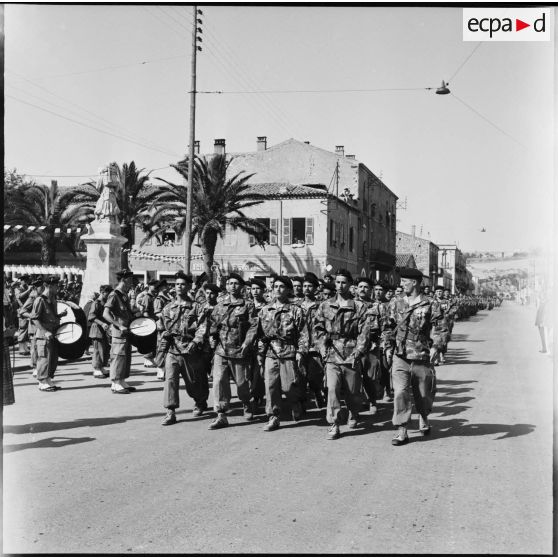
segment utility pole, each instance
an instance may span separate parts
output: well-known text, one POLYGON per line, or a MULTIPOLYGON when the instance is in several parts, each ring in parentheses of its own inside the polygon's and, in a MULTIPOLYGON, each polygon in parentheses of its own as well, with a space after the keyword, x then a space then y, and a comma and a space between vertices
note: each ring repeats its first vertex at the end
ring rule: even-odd
POLYGON ((196 69, 197 51, 202 49, 197 43, 203 41, 199 35, 202 31, 198 24, 202 25, 202 20, 198 19, 198 15, 202 15, 202 11, 197 9, 197 5, 193 5, 193 12, 192 43, 191 66, 190 116, 190 126, 187 187, 187 201, 185 231, 185 257, 184 272, 189 275, 191 264, 191 241, 192 219, 192 198, 194 169, 195 147, 195 120, 196 98, 196 69))

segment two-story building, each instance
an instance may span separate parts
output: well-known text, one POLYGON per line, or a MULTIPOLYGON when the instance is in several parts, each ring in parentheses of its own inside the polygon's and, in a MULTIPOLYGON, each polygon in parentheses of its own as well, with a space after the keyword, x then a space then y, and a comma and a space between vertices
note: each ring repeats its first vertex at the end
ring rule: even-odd
MULTIPOLYGON (((265 195, 265 201, 246 210, 245 215, 261 220, 271 231, 267 245, 263 248, 257 245, 252 238, 240 231, 227 230, 223 239, 219 239, 215 251, 215 271, 225 274, 235 270, 246 278, 273 273, 299 274, 310 270, 320 276, 337 267, 347 267, 352 273, 390 281, 394 279, 395 251, 396 195, 362 163, 351 155, 345 155, 343 147, 339 146, 332 152, 292 139, 268 148, 266 137, 258 137, 255 152, 227 153, 225 139, 215 139, 214 153, 223 153, 232 159, 229 169, 231 175, 242 171, 254 175, 250 182, 252 192, 265 195)), ((179 261, 184 250, 183 241, 174 237, 174 233, 169 233, 171 240, 165 245, 155 247, 159 257, 156 265, 144 256, 155 249, 147 244, 141 248, 143 255, 131 255, 130 263, 135 271, 156 269, 157 276, 169 274, 177 267, 176 263, 161 261, 162 256, 179 261)), ((199 274, 203 269, 200 246, 193 245, 192 250, 192 273, 199 274)), ((138 230, 136 238, 136 250, 143 237, 138 230)))
POLYGON ((465 294, 471 290, 471 280, 468 278, 466 266, 466 258, 459 248, 454 244, 439 244, 439 258, 441 268, 448 271, 452 276, 451 292, 454 294, 461 293, 465 294))
POLYGON ((415 260, 416 266, 422 273, 424 277, 423 281, 423 285, 433 286, 439 284, 443 284, 439 279, 444 273, 440 270, 438 261, 439 247, 434 243, 427 239, 421 238, 416 236, 414 226, 411 235, 397 230, 396 247, 397 254, 412 254, 415 260))

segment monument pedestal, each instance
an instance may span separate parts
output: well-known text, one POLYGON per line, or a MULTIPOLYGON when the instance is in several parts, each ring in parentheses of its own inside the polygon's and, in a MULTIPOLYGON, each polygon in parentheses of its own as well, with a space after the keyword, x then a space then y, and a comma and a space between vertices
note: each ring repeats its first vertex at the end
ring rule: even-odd
POLYGON ((116 274, 121 268, 121 248, 127 242, 126 238, 120 235, 120 225, 109 221, 100 221, 96 220, 90 223, 90 229, 89 233, 81 237, 87 248, 87 260, 79 304, 82 308, 91 292, 98 292, 101 284, 109 284, 114 287, 117 283, 116 274))

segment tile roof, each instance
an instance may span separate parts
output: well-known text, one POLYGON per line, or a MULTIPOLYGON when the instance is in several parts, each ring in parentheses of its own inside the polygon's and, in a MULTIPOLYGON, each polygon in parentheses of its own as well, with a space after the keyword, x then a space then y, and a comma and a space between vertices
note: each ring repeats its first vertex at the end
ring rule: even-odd
POLYGON ((286 198, 326 198, 328 195, 326 187, 322 184, 310 185, 294 185, 289 183, 275 182, 261 183, 249 184, 249 189, 245 192, 248 194, 254 194, 263 195, 271 199, 286 198))

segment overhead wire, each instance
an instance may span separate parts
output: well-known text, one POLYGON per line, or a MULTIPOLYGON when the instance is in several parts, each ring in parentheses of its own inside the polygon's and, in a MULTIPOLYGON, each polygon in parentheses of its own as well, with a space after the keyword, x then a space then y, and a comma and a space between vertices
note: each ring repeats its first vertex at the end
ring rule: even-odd
POLYGON ((448 83, 452 83, 458 73, 465 65, 470 59, 477 50, 482 44, 482 42, 479 42, 471 52, 465 59, 450 78, 448 83))
POLYGON ((86 128, 92 129, 96 131, 140 146, 150 150, 156 151, 175 157, 180 157, 175 153, 154 148, 137 141, 131 140, 125 137, 90 125, 65 116, 40 106, 23 100, 6 93, 5 97, 10 98, 18 102, 35 108, 42 111, 53 115, 86 128))
POLYGON ((457 100, 474 113, 497 130, 504 135, 525 149, 529 148, 512 136, 489 119, 462 99, 452 92, 451 95, 457 100))

